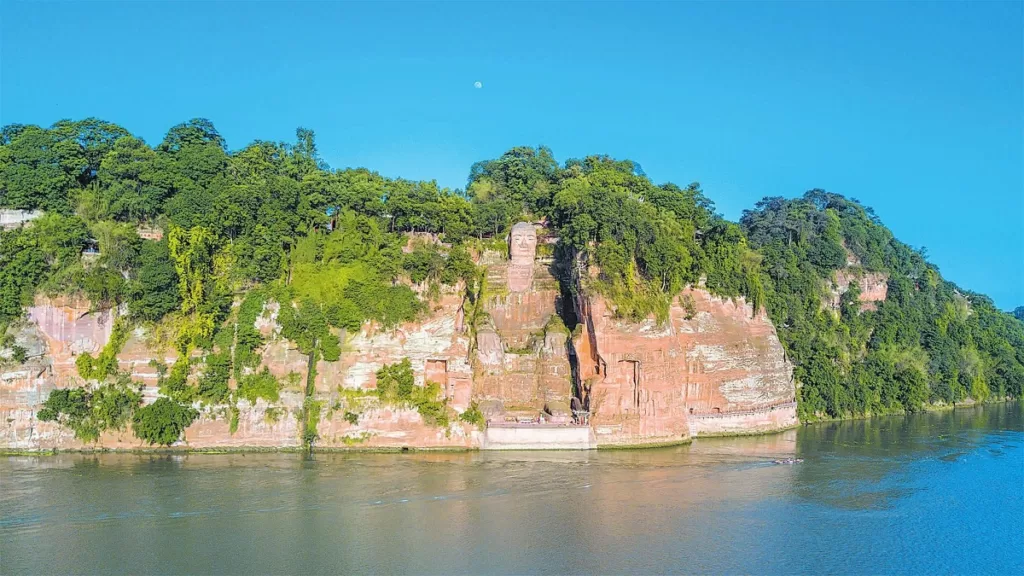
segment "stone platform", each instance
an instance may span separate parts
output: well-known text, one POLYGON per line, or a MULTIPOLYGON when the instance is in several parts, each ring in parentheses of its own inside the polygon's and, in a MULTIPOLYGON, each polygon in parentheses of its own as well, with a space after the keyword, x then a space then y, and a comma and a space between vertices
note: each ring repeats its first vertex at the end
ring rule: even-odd
POLYGON ((524 424, 505 423, 488 426, 483 435, 481 446, 481 450, 588 450, 597 448, 596 438, 590 426, 547 424, 524 424))

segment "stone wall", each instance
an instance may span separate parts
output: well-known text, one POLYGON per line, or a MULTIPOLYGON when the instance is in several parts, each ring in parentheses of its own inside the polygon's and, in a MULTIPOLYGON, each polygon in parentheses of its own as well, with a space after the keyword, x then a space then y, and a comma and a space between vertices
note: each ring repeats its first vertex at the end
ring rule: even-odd
POLYGON ((752 409, 721 413, 699 413, 690 414, 689 419, 691 433, 695 436, 704 436, 750 434, 775 431, 795 427, 798 423, 795 412, 796 408, 796 402, 786 402, 752 409))
POLYGON ((42 216, 43 212, 40 210, 34 210, 30 211, 26 210, 0 209, 0 229, 10 229, 22 226, 42 216))

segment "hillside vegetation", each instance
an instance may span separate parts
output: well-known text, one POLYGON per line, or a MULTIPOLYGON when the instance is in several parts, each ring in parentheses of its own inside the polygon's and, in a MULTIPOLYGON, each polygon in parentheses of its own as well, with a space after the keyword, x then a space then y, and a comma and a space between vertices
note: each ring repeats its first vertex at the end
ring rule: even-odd
MULTIPOLYGON (((480 293, 472 253, 500 243, 512 224, 522 219, 544 220, 560 239, 555 251, 565 291, 592 290, 607 296, 623 319, 666 318, 671 301, 684 286, 700 284, 723 297, 744 297, 757 308, 766 308, 797 371, 801 417, 808 419, 918 409, 928 403, 1020 396, 1024 378, 1024 324, 984 297, 946 282, 924 254, 896 240, 871 211, 854 200, 815 189, 798 199, 765 198, 736 223, 721 218, 698 185, 653 184, 636 163, 597 156, 558 163, 548 149, 519 147, 472 166, 465 191, 439 188, 436 183, 387 178, 366 169, 331 170, 318 155, 313 131, 298 129, 294 143, 258 141, 231 152, 211 122, 198 118, 171 128, 162 142, 152 147, 116 124, 90 119, 59 122, 50 127, 11 125, 0 130, 0 208, 44 211, 42 218, 0 234, 0 324, 10 360, 24 359, 10 337, 36 293, 86 296, 96 309, 124 306, 109 348, 79 363, 80 374, 126 396, 112 415, 88 417, 93 393, 61 397, 66 410, 76 410, 86 436, 95 436, 98 422, 124 423, 137 401, 113 361, 132 323, 166 327, 182 360, 167 370, 161 388, 170 401, 222 403, 277 394, 271 376, 256 372, 262 340, 252 323, 268 301, 280 302, 283 332, 309 360, 309 390, 317 360, 337 360, 341 351, 339 336, 370 320, 386 327, 419 317, 440 285, 464 286, 470 299, 480 293), (856 283, 843 293, 837 310, 829 305, 837 269, 853 276, 876 272, 886 279, 889 297, 872 308, 859 305, 856 283), (407 232, 431 232, 445 243, 417 242, 407 251, 407 232), (142 240, 139 232, 163 230, 163 240, 142 240)), ((156 410, 167 426, 135 422, 161 444, 195 415, 163 403, 156 410)), ((56 404, 46 416, 68 419, 56 404)))

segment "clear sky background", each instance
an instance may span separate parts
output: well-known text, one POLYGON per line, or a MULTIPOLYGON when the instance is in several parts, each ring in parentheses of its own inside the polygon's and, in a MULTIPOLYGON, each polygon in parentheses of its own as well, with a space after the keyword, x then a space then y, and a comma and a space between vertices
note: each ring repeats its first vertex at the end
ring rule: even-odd
POLYGON ((599 153, 637 161, 656 183, 699 181, 724 215, 733 220, 765 195, 795 196, 815 187, 852 196, 873 207, 900 239, 915 247, 924 245, 945 276, 966 288, 990 294, 1003 309, 1024 305, 1024 22, 1021 2, 851 3, 678 3, 638 4, 241 2, 30 3, 5 0, 0 5, 0 123, 50 124, 59 119, 95 116, 116 122, 155 145, 171 125, 197 116, 211 119, 234 150, 255 139, 292 141, 297 125, 315 129, 321 154, 333 167, 364 166, 390 176, 437 180, 443 186, 464 188, 470 165, 518 145, 549 145, 559 160, 599 153))

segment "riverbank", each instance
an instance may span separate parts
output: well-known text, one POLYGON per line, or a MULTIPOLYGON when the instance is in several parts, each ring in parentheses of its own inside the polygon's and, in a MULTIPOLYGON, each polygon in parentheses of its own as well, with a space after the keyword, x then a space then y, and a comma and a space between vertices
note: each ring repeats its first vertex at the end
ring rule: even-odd
MULTIPOLYGON (((963 402, 948 404, 944 403, 928 404, 922 406, 919 412, 946 412, 964 409, 1017 402, 1020 399, 1009 397, 997 399, 991 399, 981 402, 970 399, 963 402)), ((810 424, 855 421, 896 416, 904 416, 916 413, 903 410, 896 410, 891 412, 871 413, 838 417, 817 417, 813 420, 801 421, 797 426, 805 426, 810 424)))
MULTIPOLYGON (((185 445, 165 447, 159 446, 149 447, 145 446, 119 447, 96 446, 51 447, 36 449, 0 448, 0 456, 49 456, 61 454, 248 454, 275 453, 294 454, 309 453, 308 449, 300 445, 280 446, 239 445, 235 446, 192 446, 185 445)), ((734 431, 703 433, 698 435, 666 440, 610 443, 600 443, 585 449, 610 451, 623 450, 643 450, 687 445, 698 439, 770 436, 810 425, 861 421, 913 414, 905 412, 901 413, 873 414, 842 418, 826 419, 804 422, 769 430, 734 431)), ((497 451, 478 445, 367 445, 355 443, 347 445, 314 446, 312 452, 317 454, 346 453, 388 454, 393 453, 453 453, 497 451)), ((1017 400, 1008 398, 983 402, 970 402, 953 405, 930 405, 923 411, 930 413, 950 412, 1015 402, 1017 400)), ((583 448, 518 448, 525 450, 579 451, 583 448)))

